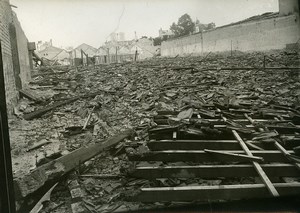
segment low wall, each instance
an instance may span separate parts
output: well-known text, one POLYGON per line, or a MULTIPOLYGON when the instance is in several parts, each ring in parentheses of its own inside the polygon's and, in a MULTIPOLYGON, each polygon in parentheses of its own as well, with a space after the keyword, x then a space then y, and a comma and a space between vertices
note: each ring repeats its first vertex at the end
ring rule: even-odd
POLYGON ((274 49, 282 49, 286 47, 286 44, 295 43, 300 39, 300 29, 299 14, 292 14, 292 15, 251 22, 228 26, 221 27, 208 31, 184 37, 163 42, 161 46, 161 56, 171 56, 191 54, 200 54, 210 52, 219 52, 235 50, 244 51, 262 51, 274 49))

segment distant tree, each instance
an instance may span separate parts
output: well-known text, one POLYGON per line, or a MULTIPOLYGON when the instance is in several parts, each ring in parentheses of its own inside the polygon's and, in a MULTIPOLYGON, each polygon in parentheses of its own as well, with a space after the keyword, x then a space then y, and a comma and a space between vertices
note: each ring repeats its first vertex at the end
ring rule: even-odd
POLYGON ((209 30, 215 28, 216 26, 214 22, 212 22, 207 25, 207 29, 205 30, 209 30))
POLYGON ((165 35, 161 38, 162 37, 157 37, 153 39, 154 43, 154 47, 155 46, 161 45, 162 42, 167 40, 169 38, 167 37, 169 36, 165 35))
POLYGON ((170 27, 170 30, 174 33, 174 37, 176 37, 181 36, 182 32, 182 31, 178 25, 174 22, 173 23, 170 27))
POLYGON ((161 39, 162 41, 161 37, 158 37, 154 38, 154 46, 156 46, 161 45, 161 41, 162 43, 161 39))
POLYGON ((170 26, 170 30, 174 33, 175 37, 186 35, 187 35, 191 34, 194 30, 195 24, 192 20, 190 16, 187 14, 183 14, 178 20, 177 24, 175 23, 174 23, 170 26))
POLYGON ((203 24, 197 19, 196 18, 194 31, 199 32, 200 32, 212 29, 216 27, 215 23, 212 22, 208 24, 203 24))
POLYGON ((183 31, 183 35, 187 35, 193 32, 194 26, 195 25, 191 18, 188 14, 184 14, 184 15, 180 17, 178 21, 178 25, 183 31))

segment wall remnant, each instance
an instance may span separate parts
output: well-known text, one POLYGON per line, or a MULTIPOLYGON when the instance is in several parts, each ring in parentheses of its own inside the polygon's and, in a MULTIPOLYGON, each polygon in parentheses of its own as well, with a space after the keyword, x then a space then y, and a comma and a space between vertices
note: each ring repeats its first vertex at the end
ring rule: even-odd
POLYGON ((18 89, 24 88, 31 78, 30 73, 30 58, 28 48, 28 40, 23 31, 16 15, 12 10, 10 5, 9 0, 0 0, 0 39, 2 43, 2 55, 4 67, 4 78, 6 89, 6 95, 7 107, 8 113, 11 113, 14 105, 16 104, 19 97, 18 93, 18 89))
MULTIPOLYGON (((260 16, 256 16, 236 23, 223 26, 207 31, 163 42, 161 46, 161 56, 170 56, 194 54, 201 54, 211 52, 221 52, 234 50, 241 51, 263 51, 275 49, 282 49, 286 47, 286 45, 299 42, 300 36, 300 26, 299 13, 296 11, 297 5, 291 4, 293 6, 286 7, 286 4, 281 3, 280 10, 284 10, 284 12, 274 13, 267 13, 260 16), (289 9, 288 15, 280 15, 282 14, 286 14, 289 9)), ((292 0, 288 0, 295 4, 296 1, 292 0)))

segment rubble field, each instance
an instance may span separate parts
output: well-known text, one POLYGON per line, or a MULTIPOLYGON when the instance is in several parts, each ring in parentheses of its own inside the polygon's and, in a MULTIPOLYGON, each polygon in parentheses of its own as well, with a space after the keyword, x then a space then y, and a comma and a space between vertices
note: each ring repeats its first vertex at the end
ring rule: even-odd
MULTIPOLYGON (((238 109, 246 106, 250 114, 256 112, 261 108, 276 106, 289 111, 288 115, 280 111, 272 112, 285 119, 299 119, 300 85, 298 73, 300 52, 289 50, 247 53, 238 52, 230 53, 210 53, 204 56, 194 56, 167 58, 154 58, 142 61, 99 65, 84 67, 72 67, 64 66, 42 67, 32 73, 32 81, 27 88, 20 91, 22 98, 14 109, 14 115, 10 116, 9 122, 13 169, 15 183, 19 188, 17 193, 19 212, 31 210, 38 200, 49 192, 47 201, 36 205, 40 212, 64 212, 68 213, 91 212, 119 212, 150 208, 168 207, 186 204, 193 202, 144 202, 132 201, 127 198, 138 194, 140 187, 164 187, 208 185, 218 185, 222 183, 255 183, 255 179, 247 178, 228 180, 217 179, 209 180, 198 178, 170 178, 150 180, 129 176, 128 172, 136 166, 187 165, 182 162, 170 164, 165 162, 149 161, 134 162, 129 160, 130 155, 134 153, 142 156, 149 151, 147 144, 151 138, 151 130, 164 122, 171 126, 180 124, 189 125, 182 120, 190 117, 196 109, 213 120, 217 116, 201 106, 213 105, 221 107, 234 106, 238 109), (169 112, 166 122, 158 119, 161 112, 169 112), (55 161, 54 170, 48 170, 47 166, 55 161), (58 182, 54 190, 47 191, 58 182), (75 155, 78 149, 81 154, 75 155), (172 118, 172 111, 176 119, 172 118), (85 161, 78 161, 77 157, 85 161), (74 159, 67 156, 75 156, 74 159)), ((215 129, 205 132, 214 139, 222 138, 223 133, 215 129)), ((189 133, 195 135, 204 134, 195 129, 189 129, 189 133)), ((247 134, 242 127, 236 127, 236 131, 247 134)), ((287 124, 288 127, 298 128, 297 125, 287 124)), ((298 131, 290 137, 297 138, 298 131)), ((229 119, 231 114, 225 114, 229 119)))

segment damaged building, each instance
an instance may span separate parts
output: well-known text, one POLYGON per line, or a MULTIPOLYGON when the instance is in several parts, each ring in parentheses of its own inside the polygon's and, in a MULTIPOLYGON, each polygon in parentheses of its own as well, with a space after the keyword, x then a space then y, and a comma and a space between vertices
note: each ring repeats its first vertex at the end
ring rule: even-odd
POLYGON ((149 38, 139 38, 141 39, 133 40, 126 40, 128 41, 123 40, 121 41, 115 40, 107 42, 98 49, 96 57, 96 64, 111 63, 118 63, 129 61, 143 60, 149 58, 151 58, 157 55, 157 50, 159 47, 153 45, 153 40, 149 38))
POLYGON ((41 50, 36 52, 39 57, 44 65, 70 65, 70 54, 69 52, 65 50, 51 45, 41 50))
POLYGON ((219 210, 237 211, 252 210, 264 212, 275 209, 294 210, 299 202, 300 184, 300 87, 299 78, 300 38, 299 3, 294 0, 278 0, 279 12, 269 12, 226 25, 207 30, 194 29, 189 35, 172 38, 175 34, 167 30, 159 30, 159 36, 168 38, 159 46, 154 46, 153 38, 145 37, 125 40, 125 33, 110 33, 111 40, 103 43, 99 48, 93 47, 89 41, 73 48, 57 48, 51 41, 43 42, 29 42, 8 0, 0 0, 0 33, 7 111, 3 110, 6 103, 0 103, 2 144, 0 166, 7 176, 7 187, 0 181, 6 194, 12 196, 6 200, 1 195, 0 212, 5 207, 4 213, 40 213, 133 212, 160 211, 164 212, 204 211, 213 212, 219 210), (35 59, 43 62, 35 66, 35 59), (3 126, 9 126, 9 133, 3 126), (8 178, 11 171, 13 177, 8 178))

